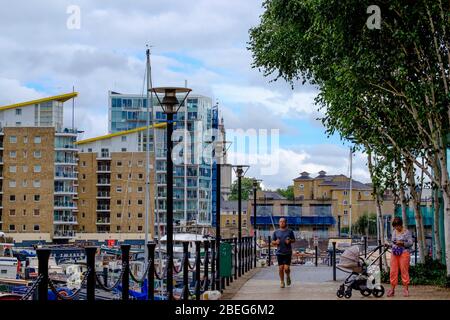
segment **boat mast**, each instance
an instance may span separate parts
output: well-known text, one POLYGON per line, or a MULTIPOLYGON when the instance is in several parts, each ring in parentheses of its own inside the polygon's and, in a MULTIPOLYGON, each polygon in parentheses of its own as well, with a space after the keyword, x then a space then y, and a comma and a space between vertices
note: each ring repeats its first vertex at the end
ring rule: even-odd
POLYGON ((150 146, 149 142, 150 138, 150 104, 152 100, 150 99, 151 89, 151 75, 150 54, 150 50, 147 45, 146 55, 147 59, 146 63, 147 85, 146 100, 147 98, 147 110, 146 147, 146 179, 145 202, 145 243, 144 247, 146 259, 148 262, 148 255, 147 244, 149 240, 149 212, 150 190, 150 146))

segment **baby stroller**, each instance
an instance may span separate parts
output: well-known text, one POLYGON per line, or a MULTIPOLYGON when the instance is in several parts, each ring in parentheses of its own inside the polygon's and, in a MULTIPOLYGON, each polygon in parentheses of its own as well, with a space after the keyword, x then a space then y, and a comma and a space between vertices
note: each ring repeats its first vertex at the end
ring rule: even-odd
POLYGON ((340 258, 339 264, 336 265, 336 268, 342 271, 350 274, 336 292, 338 298, 351 298, 352 294, 352 290, 359 290, 362 295, 366 297, 372 295, 376 297, 383 297, 385 290, 381 283, 381 274, 379 266, 375 264, 388 250, 388 248, 384 246, 379 246, 372 251, 365 259, 360 256, 359 247, 357 246, 351 246, 343 252, 340 258), (381 248, 383 249, 382 253, 375 259, 370 257, 381 248))

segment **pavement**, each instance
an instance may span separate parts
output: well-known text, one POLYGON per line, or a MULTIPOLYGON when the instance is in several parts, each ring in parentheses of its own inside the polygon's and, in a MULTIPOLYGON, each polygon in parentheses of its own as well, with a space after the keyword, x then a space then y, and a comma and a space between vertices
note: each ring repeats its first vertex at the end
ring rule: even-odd
MULTIPOLYGON (((258 268, 256 273, 242 285, 231 298, 231 300, 339 300, 336 295, 336 291, 348 274, 338 270, 336 276, 337 281, 333 281, 332 272, 332 268, 327 266, 301 266, 291 266, 291 274, 292 284, 290 287, 280 288, 280 284, 277 266, 258 268)), ((400 285, 396 291, 396 296, 388 298, 385 294, 382 298, 377 298, 373 296, 363 297, 359 291, 354 291, 351 300, 401 300, 450 300, 450 290, 443 288, 431 286, 409 286, 410 297, 403 297, 402 287, 400 285)), ((387 293, 389 285, 383 284, 387 293)))

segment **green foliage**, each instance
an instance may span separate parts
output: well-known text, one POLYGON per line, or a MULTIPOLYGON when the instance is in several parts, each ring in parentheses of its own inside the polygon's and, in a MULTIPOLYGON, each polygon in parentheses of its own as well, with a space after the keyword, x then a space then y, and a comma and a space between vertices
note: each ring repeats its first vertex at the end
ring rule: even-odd
MULTIPOLYGON (((410 278, 410 285, 433 285, 443 287, 450 287, 450 278, 446 274, 446 266, 439 261, 435 260, 427 256, 424 263, 419 263, 415 266, 411 266, 409 270, 410 278)), ((381 272, 381 281, 384 283, 389 283, 389 270, 381 272)), ((399 271, 399 278, 398 283, 401 284, 401 275, 399 271)))
POLYGON ((289 200, 294 200, 294 187, 291 185, 284 189, 280 188, 276 190, 277 193, 285 197, 289 200))
POLYGON ((355 235, 365 235, 368 233, 370 237, 371 236, 376 235, 377 229, 376 227, 377 223, 377 217, 375 213, 370 213, 369 215, 366 211, 362 216, 360 216, 357 220, 352 226, 353 232, 351 232, 355 235))
MULTIPOLYGON (((241 177, 241 186, 242 200, 247 200, 249 199, 249 195, 253 193, 253 186, 254 178, 245 177, 241 177)), ((236 179, 232 184, 231 189, 231 193, 230 195, 229 200, 238 200, 238 180, 236 179)), ((257 189, 261 191, 261 187, 259 181, 258 184, 257 189)))

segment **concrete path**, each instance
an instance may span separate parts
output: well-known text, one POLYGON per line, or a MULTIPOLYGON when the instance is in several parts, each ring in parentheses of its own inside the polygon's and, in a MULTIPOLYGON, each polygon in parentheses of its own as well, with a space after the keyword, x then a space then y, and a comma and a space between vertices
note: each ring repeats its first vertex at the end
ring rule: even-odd
MULTIPOLYGON (((313 266, 292 266, 291 276, 292 282, 291 287, 281 288, 278 276, 278 266, 272 266, 270 267, 260 268, 258 273, 246 282, 232 298, 232 300, 332 300, 339 299, 336 295, 336 291, 347 275, 339 270, 337 272, 337 281, 332 281, 332 268, 324 266, 315 267, 313 266)), ((387 298, 386 294, 381 298, 371 297, 364 297, 357 291, 353 291, 352 300, 377 300, 381 299, 410 300, 418 299, 423 300, 450 300, 450 290, 431 286, 412 286, 410 289, 410 298, 404 298, 402 294, 402 288, 400 285, 396 296, 392 298, 387 298)), ((386 291, 390 285, 384 285, 386 291)))

